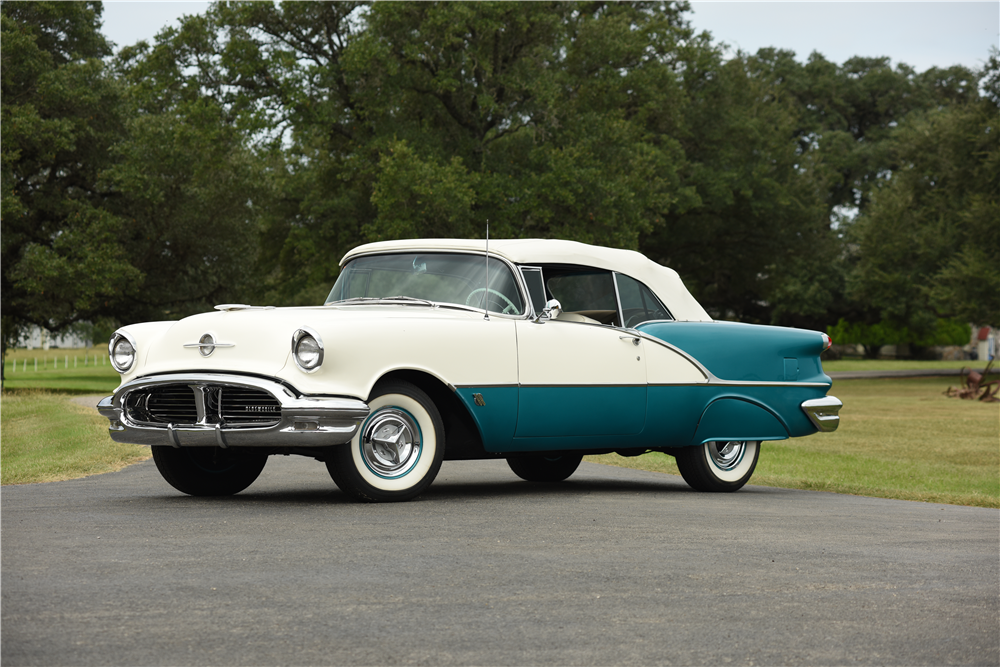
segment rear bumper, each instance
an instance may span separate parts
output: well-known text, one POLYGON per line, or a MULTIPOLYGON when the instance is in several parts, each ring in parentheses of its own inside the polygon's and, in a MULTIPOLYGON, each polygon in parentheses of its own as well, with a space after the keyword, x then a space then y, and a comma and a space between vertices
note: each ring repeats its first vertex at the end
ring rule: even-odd
POLYGON ((102 399, 96 407, 101 415, 109 419, 109 433, 114 441, 144 445, 184 447, 324 447, 349 442, 371 410, 365 402, 353 398, 298 396, 285 385, 275 381, 255 377, 206 373, 186 373, 139 378, 123 385, 111 396, 102 399), (138 421, 123 408, 124 401, 131 392, 146 390, 159 385, 187 385, 195 393, 210 388, 248 388, 265 391, 277 400, 280 410, 273 423, 261 427, 233 426, 201 407, 198 423, 168 423, 156 424, 138 421))
POLYGON ((801 404, 801 408, 816 428, 822 432, 833 432, 838 428, 840 419, 839 412, 843 404, 840 400, 832 396, 826 396, 826 397, 808 400, 801 404))

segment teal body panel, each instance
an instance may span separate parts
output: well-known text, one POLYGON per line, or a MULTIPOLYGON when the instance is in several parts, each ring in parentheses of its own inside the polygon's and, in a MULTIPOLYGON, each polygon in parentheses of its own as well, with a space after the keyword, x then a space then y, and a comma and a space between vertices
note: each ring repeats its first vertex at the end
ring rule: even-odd
POLYGON ((818 431, 800 407, 804 401, 825 397, 832 381, 823 373, 819 356, 825 344, 819 332, 722 322, 652 322, 639 325, 638 330, 667 342, 699 361, 718 379, 707 383, 680 385, 563 387, 555 386, 461 388, 456 391, 478 426, 486 451, 493 453, 681 447, 698 445, 711 440, 777 440, 812 434, 818 431), (485 405, 476 405, 473 393, 482 393, 485 405))
POLYGON ((469 412, 479 431, 485 450, 489 452, 509 451, 517 423, 518 401, 518 386, 461 387, 456 389, 456 394, 469 412), (477 392, 482 396, 484 405, 477 405, 474 396, 477 392))
POLYGON ((711 403, 702 415, 692 444, 700 444, 714 440, 741 440, 758 441, 787 439, 788 433, 776 416, 761 406, 736 398, 721 398, 711 403))
POLYGON ((804 401, 825 396, 828 388, 821 386, 739 386, 720 384, 707 384, 692 386, 650 386, 648 392, 648 418, 643 443, 636 446, 653 447, 680 447, 698 445, 711 440, 776 440, 809 435, 818 431, 800 407, 804 401))
POLYGON ((477 426, 487 452, 542 451, 549 449, 608 448, 608 442, 629 443, 644 429, 647 400, 647 387, 538 387, 493 386, 489 387, 460 387, 455 391, 477 426), (529 437, 515 437, 515 431, 534 434, 529 437), (475 400, 476 392, 482 396, 484 405, 478 405, 475 400), (519 416, 519 404, 524 408, 519 416))
POLYGON ((726 322, 669 322, 660 321, 638 324, 637 330, 669 343, 694 358, 718 378, 737 381, 794 381, 831 383, 830 378, 822 372, 820 357, 826 343, 820 333, 799 329, 726 322))
POLYGON ((520 387, 518 413, 515 437, 542 437, 635 435, 640 433, 645 425, 647 387, 640 386, 537 387, 538 386, 520 387))
MULTIPOLYGON (((552 422, 554 426, 542 435, 531 437, 518 437, 518 389, 513 387, 459 388, 458 393, 479 428, 485 450, 492 453, 507 452, 533 452, 569 450, 682 447, 697 445, 713 440, 777 440, 813 434, 817 430, 800 408, 801 402, 826 395, 826 387, 794 386, 736 386, 722 384, 649 386, 646 390, 646 419, 633 433, 582 433, 568 434, 556 427, 560 425, 546 409, 547 405, 565 405, 567 387, 530 387, 539 420, 552 422), (473 393, 482 393, 486 406, 475 405, 473 393)), ((610 400, 597 416, 611 412, 639 387, 604 388, 607 396, 613 388, 620 392, 621 398, 610 400)))
MULTIPOLYGON (((774 417, 776 421, 775 428, 766 439, 778 439, 809 435, 818 431, 800 407, 803 402, 825 396, 828 388, 824 386, 804 386, 786 385, 764 386, 744 386, 720 384, 707 384, 698 386, 670 386, 650 387, 649 421, 654 421, 654 410, 662 411, 683 409, 691 411, 681 418, 686 422, 690 422, 687 429, 678 429, 677 439, 670 438, 675 444, 669 446, 684 446, 702 443, 702 433, 708 433, 707 438, 746 439, 763 439, 750 437, 750 433, 744 438, 731 438, 721 429, 717 432, 698 430, 715 426, 703 425, 708 407, 714 402, 725 399, 732 399, 759 407, 774 417), (692 416, 696 414, 700 416, 696 423, 692 416)), ((713 423, 721 426, 719 421, 713 423)))

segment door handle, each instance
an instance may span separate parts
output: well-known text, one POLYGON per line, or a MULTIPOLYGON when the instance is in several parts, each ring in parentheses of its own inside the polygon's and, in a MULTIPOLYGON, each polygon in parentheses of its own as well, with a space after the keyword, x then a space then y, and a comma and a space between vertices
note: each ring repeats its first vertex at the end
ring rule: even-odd
POLYGON ((631 340, 634 346, 638 346, 640 344, 640 340, 639 337, 633 336, 620 336, 618 337, 622 340, 631 340))

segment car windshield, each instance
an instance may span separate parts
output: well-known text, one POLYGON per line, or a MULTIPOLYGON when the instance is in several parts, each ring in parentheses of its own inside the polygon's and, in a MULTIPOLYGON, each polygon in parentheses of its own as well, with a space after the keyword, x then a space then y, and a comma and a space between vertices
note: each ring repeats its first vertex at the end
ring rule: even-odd
POLYGON ((489 284, 487 289, 486 259, 481 255, 438 253, 400 253, 357 257, 346 264, 326 300, 327 305, 354 299, 383 299, 401 297, 487 309, 491 312, 519 315, 524 312, 522 300, 511 271, 502 261, 491 259, 489 263, 489 284))

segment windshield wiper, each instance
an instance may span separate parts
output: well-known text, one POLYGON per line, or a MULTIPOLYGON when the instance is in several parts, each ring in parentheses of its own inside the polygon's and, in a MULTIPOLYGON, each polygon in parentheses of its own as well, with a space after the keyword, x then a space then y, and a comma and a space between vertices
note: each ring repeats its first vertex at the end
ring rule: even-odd
POLYGON ((411 303, 418 303, 424 305, 434 306, 437 304, 433 301, 402 295, 398 295, 396 296, 382 297, 377 300, 382 301, 396 302, 397 301, 411 303))
POLYGON ((351 298, 327 302, 323 305, 355 304, 365 302, 376 302, 380 299, 372 297, 353 297, 351 298))
POLYGON ((393 304, 399 303, 404 304, 411 304, 424 305, 436 307, 440 304, 429 300, 400 295, 386 297, 355 297, 338 301, 329 302, 324 305, 356 304, 369 303, 379 304, 387 302, 393 304))

